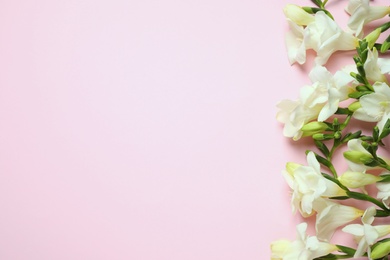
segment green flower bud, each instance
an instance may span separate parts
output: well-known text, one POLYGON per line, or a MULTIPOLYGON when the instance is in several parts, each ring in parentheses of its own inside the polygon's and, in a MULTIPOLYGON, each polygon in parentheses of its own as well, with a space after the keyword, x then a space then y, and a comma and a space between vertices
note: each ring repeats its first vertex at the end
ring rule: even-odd
POLYGON ((381 33, 381 28, 377 28, 377 29, 373 31, 364 38, 367 40, 369 48, 371 49, 374 45, 379 37, 381 33))
POLYGON ((384 242, 379 242, 373 249, 371 253, 371 258, 374 259, 378 259, 382 258, 390 253, 390 240, 388 240, 384 242))
POLYGON ((329 129, 328 125, 322 122, 313 121, 315 122, 310 122, 304 125, 301 129, 302 133, 303 131, 303 136, 309 136, 319 133, 329 129))
POLYGON ((352 162, 360 164, 367 164, 372 162, 373 161, 373 157, 370 154, 359 151, 347 151, 343 154, 346 159, 352 162))
POLYGON ((314 134, 313 137, 312 135, 313 139, 320 141, 334 139, 335 137, 335 135, 333 134, 326 134, 316 133, 318 134, 314 134))
POLYGON ((351 103, 348 107, 349 110, 353 112, 354 112, 360 108, 361 108, 361 105, 359 101, 358 101, 351 103))

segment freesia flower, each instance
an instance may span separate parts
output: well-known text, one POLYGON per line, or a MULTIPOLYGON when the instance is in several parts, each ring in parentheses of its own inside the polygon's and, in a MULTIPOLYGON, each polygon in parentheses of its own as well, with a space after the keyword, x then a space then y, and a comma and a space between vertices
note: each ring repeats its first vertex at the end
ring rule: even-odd
POLYGON ((279 110, 276 117, 278 121, 284 124, 283 133, 285 137, 291 137, 295 140, 301 139, 302 133, 301 128, 307 123, 317 118, 321 110, 324 105, 324 101, 316 99, 315 96, 319 96, 318 95, 320 91, 317 90, 318 85, 313 86, 305 86, 301 89, 300 96, 299 100, 294 101, 290 100, 283 100, 278 103, 277 106, 279 110))
POLYGON ((349 0, 349 3, 345 10, 351 15, 348 23, 348 27, 354 32, 357 37, 362 37, 363 31, 363 27, 370 22, 381 18, 385 16, 390 13, 390 6, 370 6, 369 0, 349 0))
POLYGON ((304 30, 303 26, 301 26, 295 23, 292 20, 288 19, 287 20, 291 30, 287 32, 285 39, 288 53, 288 57, 290 64, 297 62, 300 64, 304 64, 306 60, 306 47, 304 41, 304 30))
POLYGON ((362 218, 363 225, 359 224, 351 224, 343 228, 342 230, 347 233, 354 235, 355 239, 358 244, 354 258, 358 257, 363 256, 366 251, 370 257, 371 250, 369 246, 373 245, 378 239, 390 233, 390 225, 382 225, 372 226, 376 212, 376 209, 373 207, 369 207, 365 212, 362 218))
POLYGON ((341 205, 341 204, 330 201, 331 200, 322 199, 317 201, 316 205, 314 205, 315 209, 318 213, 316 217, 316 231, 318 239, 322 241, 329 241, 337 228, 341 227, 363 215, 364 211, 350 206, 341 205))
POLYGON ((300 7, 293 5, 288 5, 285 10, 287 20, 291 29, 287 34, 286 39, 286 44, 288 51, 289 60, 291 64, 297 62, 302 65, 306 60, 306 50, 312 49, 318 54, 315 60, 316 64, 321 65, 325 64, 331 55, 336 51, 351 50, 355 49, 358 43, 356 38, 351 33, 343 31, 335 22, 322 11, 317 12, 314 16, 305 13, 300 7))
POLYGON ((325 242, 320 242, 315 235, 310 237, 306 234, 307 227, 307 223, 302 223, 297 226, 297 237, 295 241, 282 240, 276 241, 271 244, 271 253, 272 251, 271 260, 312 260, 321 256, 323 256, 337 250, 337 248, 335 245, 325 242))
POLYGON ((317 66, 310 72, 309 76, 313 84, 310 86, 304 86, 301 90, 299 100, 294 101, 288 100, 283 100, 276 106, 280 109, 277 115, 277 120, 284 124, 283 134, 288 137, 292 137, 294 140, 298 140, 302 135, 302 127, 312 120, 324 121, 334 114, 338 108, 340 102, 347 99, 349 94, 353 89, 357 82, 351 77, 346 69, 338 71, 333 75, 323 66, 317 66))
POLYGON ((367 79, 368 79, 374 82, 378 81, 382 82, 386 82, 387 80, 385 76, 384 75, 386 67, 384 67, 388 64, 381 62, 380 64, 379 61, 378 56, 378 52, 376 48, 373 48, 373 50, 368 49, 368 53, 366 63, 365 61, 364 67, 367 79))
POLYGON ((322 11, 320 11, 315 14, 315 21, 309 24, 308 25, 305 30, 304 37, 305 44, 307 49, 312 49, 317 52, 317 56, 315 60, 316 64, 321 65, 325 64, 329 58, 334 52, 339 51, 351 50, 355 49, 358 44, 358 40, 351 33, 343 31, 333 20, 322 11))
POLYGON ((346 69, 337 71, 333 76, 324 66, 317 66, 310 72, 309 77, 312 82, 318 82, 319 88, 324 89, 318 93, 325 93, 325 101, 326 103, 321 110, 318 116, 318 121, 325 121, 337 111, 339 103, 347 99, 349 94, 353 88, 350 84, 354 82, 356 85, 356 82, 353 77, 350 76, 346 69))
POLYGON ((307 160, 308 166, 305 166, 293 163, 288 163, 283 174, 288 184, 293 191, 292 198, 292 207, 294 212, 298 209, 304 217, 310 216, 313 212, 313 205, 318 199, 345 195, 345 191, 338 186, 338 185, 322 176, 319 162, 317 160, 313 152, 309 152, 307 155, 307 160))
MULTIPOLYGON (((375 184, 378 190, 377 196, 376 196, 377 198, 382 200, 383 204, 389 209, 390 209, 390 183, 388 182, 379 182, 375 184)), ((390 174, 389 172, 382 172, 381 175, 388 174, 390 174)))
POLYGON ((380 67, 382 75, 383 74, 390 74, 390 59, 382 58, 378 58, 378 66, 380 67))
POLYGON ((390 117, 390 87, 386 83, 382 82, 376 82, 373 86, 375 92, 370 94, 365 95, 360 98, 360 103, 361 107, 354 112, 353 116, 358 119, 363 121, 370 122, 378 122, 377 125, 381 134, 382 131, 385 124, 390 117))

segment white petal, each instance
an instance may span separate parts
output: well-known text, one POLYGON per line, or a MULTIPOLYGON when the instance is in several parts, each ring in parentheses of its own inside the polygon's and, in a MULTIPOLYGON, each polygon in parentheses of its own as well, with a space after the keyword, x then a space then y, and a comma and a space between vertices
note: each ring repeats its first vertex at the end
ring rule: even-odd
POLYGON ((342 231, 348 233, 352 234, 352 235, 360 237, 364 235, 364 230, 362 225, 358 224, 350 224, 343 228, 342 231))

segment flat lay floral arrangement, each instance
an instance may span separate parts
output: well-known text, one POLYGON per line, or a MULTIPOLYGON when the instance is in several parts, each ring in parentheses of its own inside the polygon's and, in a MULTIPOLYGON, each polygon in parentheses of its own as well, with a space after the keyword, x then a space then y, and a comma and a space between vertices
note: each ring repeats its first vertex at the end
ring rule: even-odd
POLYGON ((390 55, 390 6, 381 6, 374 1, 364 0, 334 1, 344 4, 345 14, 348 18, 347 26, 341 27, 336 17, 328 8, 332 1, 312 0, 305 7, 292 4, 285 6, 284 11, 289 28, 286 39, 289 63, 299 66, 305 63, 310 53, 315 53, 314 64, 307 76, 312 83, 301 88, 297 100, 283 100, 278 103, 277 120, 283 124, 283 134, 299 143, 303 139, 310 140, 313 147, 304 154, 308 163, 302 164, 288 162, 282 174, 291 190, 291 199, 292 211, 302 216, 303 222, 296 226, 297 235, 295 240, 276 240, 271 245, 271 259, 295 260, 328 259, 350 259, 362 257, 369 259, 387 259, 390 254, 390 157, 385 154, 389 152, 390 140, 390 55), (328 59, 337 52, 350 56, 350 64, 333 73, 327 67, 328 59), (341 232, 353 242, 342 245, 332 242, 337 232, 341 232), (315 235, 307 232, 312 224, 315 235))

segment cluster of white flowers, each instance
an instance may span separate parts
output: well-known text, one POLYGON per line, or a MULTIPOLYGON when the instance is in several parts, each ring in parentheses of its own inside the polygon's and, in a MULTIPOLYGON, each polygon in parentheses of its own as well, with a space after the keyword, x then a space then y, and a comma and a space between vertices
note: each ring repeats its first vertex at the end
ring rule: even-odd
POLYGON ((312 0, 313 6, 301 6, 290 4, 285 7, 284 11, 289 28, 286 38, 289 62, 298 66, 304 64, 307 58, 307 50, 312 50, 316 53, 313 67, 309 75, 311 85, 302 86, 298 100, 281 100, 278 105, 277 120, 283 124, 283 135, 297 141, 302 138, 311 138, 315 147, 306 153, 307 164, 303 165, 291 162, 287 163, 283 175, 292 192, 291 204, 293 212, 299 212, 303 218, 315 217, 315 236, 306 235, 307 222, 297 224, 297 240, 278 240, 271 244, 271 259, 289 260, 340 259, 363 257, 370 259, 387 259, 390 254, 390 225, 377 224, 378 218, 390 220, 390 160, 380 154, 385 149, 384 141, 390 134, 390 58, 384 54, 390 52, 390 7, 378 5, 367 0, 349 0, 344 8, 349 18, 347 28, 343 29, 336 23, 336 19, 327 8, 328 0, 312 0), (336 52, 344 52, 351 54, 351 64, 332 74, 327 67, 328 59, 336 52), (331 242, 335 232, 342 232, 356 241, 356 246, 336 245, 331 242), (346 171, 340 172, 334 164, 335 151, 345 146, 343 154, 346 171), (351 132, 350 124, 357 128, 362 121, 372 126, 372 130, 356 130, 351 132), (347 204, 350 201, 359 201, 364 203, 347 204), (358 208, 349 205, 360 205, 358 208))

